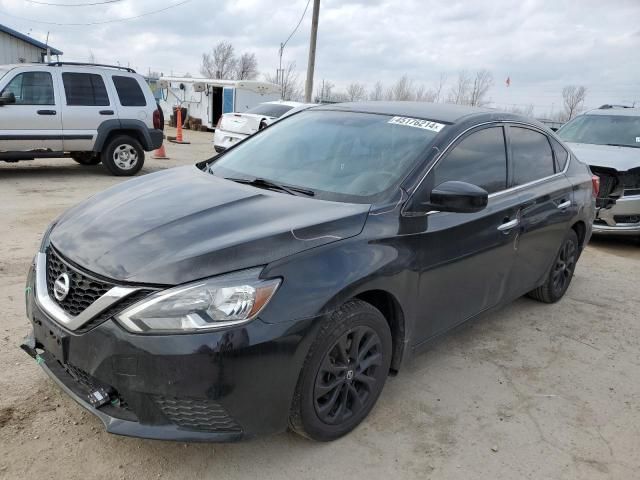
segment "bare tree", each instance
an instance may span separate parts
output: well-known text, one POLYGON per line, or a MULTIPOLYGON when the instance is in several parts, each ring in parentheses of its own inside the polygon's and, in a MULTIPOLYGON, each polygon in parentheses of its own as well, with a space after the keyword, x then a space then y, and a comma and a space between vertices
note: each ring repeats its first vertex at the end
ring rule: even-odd
POLYGON ((235 70, 235 79, 240 80, 253 80, 257 78, 258 74, 257 65, 257 61, 255 53, 243 53, 240 58, 236 61, 235 70))
POLYGON ((483 69, 476 72, 468 99, 468 104, 472 106, 482 106, 489 103, 486 96, 493 83, 493 77, 490 71, 483 69))
POLYGON ((382 83, 383 82, 377 81, 374 85, 373 89, 369 95, 369 99, 373 101, 379 101, 383 100, 384 96, 384 87, 382 83))
POLYGON ((442 99, 442 93, 447 81, 447 75, 443 73, 441 73, 439 79, 438 86, 433 90, 434 94, 433 102, 440 102, 442 99))
POLYGON ((233 46, 230 42, 220 41, 214 48, 211 53, 203 53, 200 71, 202 75, 208 78, 222 79, 231 77, 233 75, 237 61, 235 57, 235 51, 233 46))
POLYGON ((281 88, 281 95, 283 100, 291 101, 292 100, 301 100, 303 93, 303 86, 295 69, 296 65, 295 62, 290 62, 283 70, 282 78, 278 79, 277 75, 267 74, 265 76, 266 81, 277 84, 280 84, 281 88))
POLYGON ((331 81, 325 80, 323 79, 319 87, 318 92, 316 96, 316 103, 322 103, 326 101, 330 101, 332 93, 332 91, 335 86, 331 81))
POLYGON ((583 107, 587 91, 584 86, 569 85, 564 87, 562 91, 565 118, 563 119, 569 121, 580 112, 583 107))
POLYGON ((353 82, 347 87, 346 91, 349 101, 355 102, 364 100, 367 96, 366 88, 362 83, 353 82))
POLYGON ((459 104, 467 104, 469 100, 470 91, 472 82, 470 77, 467 71, 464 70, 459 72, 455 84, 451 87, 447 101, 450 103, 459 104))
POLYGON ((398 101, 403 101, 412 100, 414 96, 412 81, 408 79, 407 75, 403 75, 391 88, 392 99, 398 101))

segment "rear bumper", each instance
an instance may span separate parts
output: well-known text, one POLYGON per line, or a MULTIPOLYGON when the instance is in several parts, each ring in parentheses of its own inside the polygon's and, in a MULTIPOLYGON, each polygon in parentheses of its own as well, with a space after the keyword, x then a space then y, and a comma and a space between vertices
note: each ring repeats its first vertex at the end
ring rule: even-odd
POLYGON ((235 145, 248 137, 250 135, 231 132, 220 129, 216 129, 214 134, 214 138, 213 142, 215 150, 219 153, 235 145))
POLYGON ((150 146, 149 150, 154 150, 158 149, 163 144, 164 134, 163 130, 157 129, 149 129, 150 141, 150 146))
POLYGON ((611 208, 599 210, 596 222, 593 226, 593 234, 600 234, 623 235, 640 235, 640 195, 620 197, 611 208))

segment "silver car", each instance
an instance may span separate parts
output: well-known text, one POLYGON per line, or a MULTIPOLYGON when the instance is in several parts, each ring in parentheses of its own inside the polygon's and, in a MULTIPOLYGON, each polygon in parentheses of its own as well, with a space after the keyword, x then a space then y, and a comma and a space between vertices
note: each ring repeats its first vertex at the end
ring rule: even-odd
POLYGON ((640 108, 633 108, 605 105, 598 109, 586 112, 564 125, 557 133, 567 143, 578 158, 589 165, 593 173, 600 178, 600 188, 597 200, 598 214, 593 227, 593 233, 624 235, 640 235, 640 108))

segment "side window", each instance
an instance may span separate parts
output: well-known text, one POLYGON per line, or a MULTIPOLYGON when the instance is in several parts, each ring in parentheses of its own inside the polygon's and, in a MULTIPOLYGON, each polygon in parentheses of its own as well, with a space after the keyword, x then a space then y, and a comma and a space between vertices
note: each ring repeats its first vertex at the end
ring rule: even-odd
POLYGON ((492 193, 505 189, 507 178, 507 164, 503 127, 491 127, 473 133, 465 138, 442 160, 435 167, 433 173, 433 187, 447 181, 463 181, 479 186, 492 193))
POLYGON ((552 150, 546 135, 530 129, 518 127, 510 127, 510 136, 512 156, 513 181, 515 185, 521 185, 555 174, 552 150))
POLYGON ((109 100, 105 85, 101 76, 97 74, 76 73, 66 72, 62 76, 67 105, 74 106, 109 106, 109 100))
POLYGON ((3 90, 1 93, 12 92, 15 96, 16 100, 15 105, 55 105, 54 92, 51 74, 47 72, 24 72, 15 76, 3 90))
POLYGON ((556 172, 560 172, 564 170, 568 159, 568 153, 564 147, 556 140, 554 138, 550 137, 551 142, 554 154, 556 165, 556 172))
POLYGON ((143 92, 138 82, 135 78, 122 76, 113 76, 112 79, 122 106, 146 106, 146 100, 143 92))

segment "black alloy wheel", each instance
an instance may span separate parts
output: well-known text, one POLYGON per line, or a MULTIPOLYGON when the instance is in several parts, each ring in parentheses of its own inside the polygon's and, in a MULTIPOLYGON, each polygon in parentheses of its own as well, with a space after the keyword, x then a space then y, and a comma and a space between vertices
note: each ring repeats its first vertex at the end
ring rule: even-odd
POLYGON ((557 258, 552 273, 552 285, 555 292, 564 292, 568 286, 574 271, 577 260, 577 247, 574 242, 567 240, 563 245, 557 258))
POLYGON ((377 381, 376 370, 383 366, 382 341, 374 330, 366 326, 360 326, 343 334, 324 357, 316 378, 314 390, 314 406, 319 419, 325 423, 331 425, 341 424, 360 412, 366 404, 377 381))
POLYGON ((549 274, 544 284, 528 293, 528 296, 545 303, 552 303, 556 302, 562 298, 566 292, 572 280, 578 258, 580 253, 579 248, 579 242, 575 230, 571 229, 565 237, 558 253, 555 258, 549 274))
POLYGON ((299 434, 318 441, 329 441, 339 438, 354 429, 369 413, 379 397, 389 372, 392 352, 392 338, 389 325, 382 313, 370 304, 357 299, 352 299, 341 306, 322 324, 308 353, 294 393, 289 421, 290 428, 299 434))

